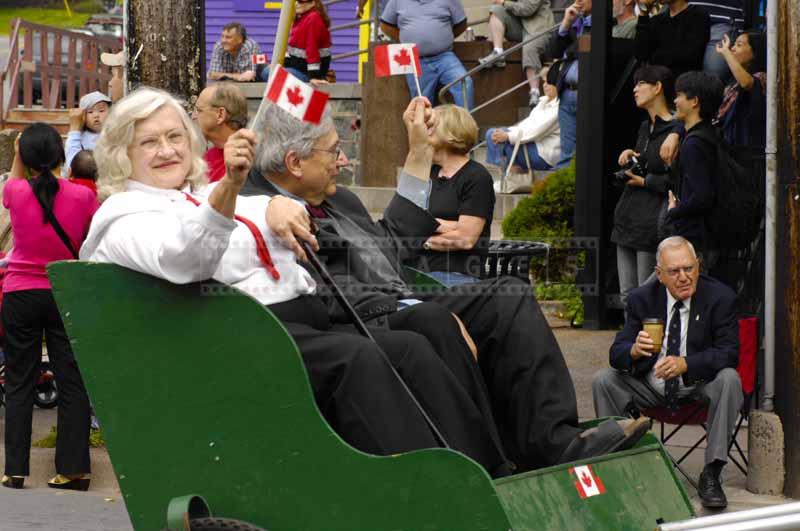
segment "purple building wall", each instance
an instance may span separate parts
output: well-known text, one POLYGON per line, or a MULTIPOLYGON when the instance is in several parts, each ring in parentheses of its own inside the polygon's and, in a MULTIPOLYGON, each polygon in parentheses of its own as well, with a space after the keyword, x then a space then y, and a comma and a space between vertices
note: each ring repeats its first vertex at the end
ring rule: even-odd
MULTIPOLYGON (((249 36, 258 42, 262 50, 271 56, 280 11, 276 9, 264 9, 264 0, 205 0, 205 20, 206 70, 209 65, 214 44, 218 41, 223 27, 226 23, 234 21, 242 23, 246 28, 249 36)), ((332 37, 334 55, 357 50, 359 41, 359 27, 333 32, 332 37)), ((332 26, 354 21, 357 0, 349 0, 327 7, 332 26)), ((338 82, 358 82, 358 58, 354 56, 332 63, 332 68, 336 71, 338 82)))

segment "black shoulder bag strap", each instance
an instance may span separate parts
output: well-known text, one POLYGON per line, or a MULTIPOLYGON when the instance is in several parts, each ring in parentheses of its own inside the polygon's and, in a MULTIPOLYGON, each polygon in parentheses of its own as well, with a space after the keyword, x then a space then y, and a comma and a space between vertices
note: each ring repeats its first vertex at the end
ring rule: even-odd
MULTIPOLYGON (((79 256, 68 237, 66 233, 56 218, 52 210, 47 208, 41 199, 34 193, 35 196, 41 207, 44 212, 46 218, 58 236, 73 256, 73 258, 77 260, 79 256)), ((30 187, 33 187, 32 182, 30 187)))

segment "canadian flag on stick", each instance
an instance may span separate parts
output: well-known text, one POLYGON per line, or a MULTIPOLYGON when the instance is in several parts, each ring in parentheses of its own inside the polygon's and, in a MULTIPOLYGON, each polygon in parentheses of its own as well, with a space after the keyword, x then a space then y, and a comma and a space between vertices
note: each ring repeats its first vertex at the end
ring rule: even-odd
POLYGON ((329 97, 327 93, 315 89, 292 75, 280 65, 276 65, 266 90, 265 98, 271 101, 297 118, 312 123, 319 123, 324 111, 329 97))
POLYGON ((376 77, 384 77, 394 75, 411 74, 418 76, 421 71, 421 67, 418 50, 416 45, 412 43, 403 43, 401 44, 392 44, 377 46, 374 49, 375 73, 376 77))
POLYGON ((267 64, 268 58, 267 54, 253 54, 252 57, 252 64, 256 65, 267 64))
POLYGON ((589 465, 571 467, 570 472, 576 477, 575 485, 579 494, 582 499, 602 494, 606 492, 605 488, 599 477, 595 475, 589 465))

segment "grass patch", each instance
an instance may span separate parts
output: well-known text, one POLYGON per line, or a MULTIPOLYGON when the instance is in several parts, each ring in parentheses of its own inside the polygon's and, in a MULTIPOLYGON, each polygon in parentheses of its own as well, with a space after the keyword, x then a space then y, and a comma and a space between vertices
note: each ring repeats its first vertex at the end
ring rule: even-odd
MULTIPOLYGON (((38 448, 55 448, 57 436, 57 429, 54 425, 48 434, 43 438, 32 443, 32 446, 38 448)), ((90 447, 98 448, 105 447, 105 442, 103 438, 101 430, 91 430, 89 439, 90 447)))
POLYGON ((65 9, 45 8, 19 8, 11 7, 9 8, 0 8, 0 35, 8 35, 11 31, 11 20, 15 18, 21 18, 29 22, 57 27, 63 29, 78 28, 84 25, 91 15, 91 13, 83 12, 76 12, 73 7, 72 17, 68 17, 65 9))

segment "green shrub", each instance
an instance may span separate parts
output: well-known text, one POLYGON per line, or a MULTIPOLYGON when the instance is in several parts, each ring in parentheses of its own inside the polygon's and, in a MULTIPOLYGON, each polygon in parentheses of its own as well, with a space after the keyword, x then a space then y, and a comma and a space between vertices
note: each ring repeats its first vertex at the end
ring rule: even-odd
POLYGON ((583 304, 580 294, 575 286, 575 263, 580 264, 585 258, 583 254, 563 249, 564 243, 574 235, 575 175, 574 160, 571 165, 556 171, 543 182, 535 184, 531 196, 521 200, 514 210, 510 212, 502 222, 503 234, 506 239, 545 241, 552 245, 548 258, 534 258, 530 267, 538 298, 544 300, 561 300, 565 302, 569 316, 575 323, 581 323, 583 319, 583 304))
POLYGON ((542 240, 556 238, 568 238, 572 236, 575 198, 575 168, 574 163, 567 167, 563 168, 550 175, 544 182, 536 183, 531 196, 522 200, 513 211, 508 214, 502 223, 503 233, 507 239, 542 240))

